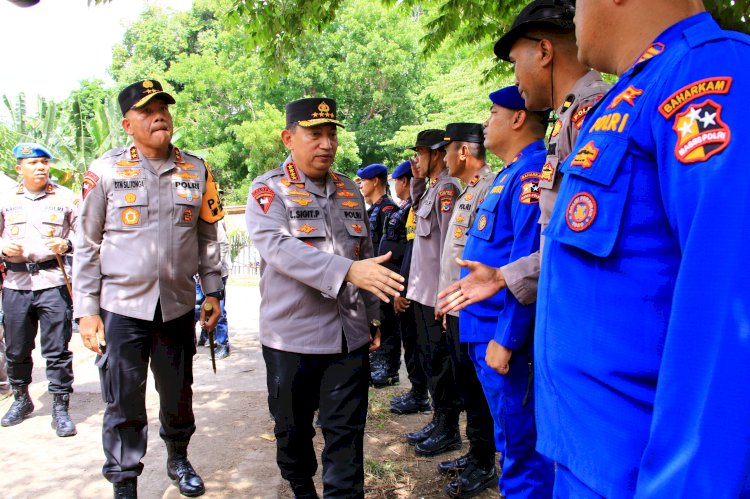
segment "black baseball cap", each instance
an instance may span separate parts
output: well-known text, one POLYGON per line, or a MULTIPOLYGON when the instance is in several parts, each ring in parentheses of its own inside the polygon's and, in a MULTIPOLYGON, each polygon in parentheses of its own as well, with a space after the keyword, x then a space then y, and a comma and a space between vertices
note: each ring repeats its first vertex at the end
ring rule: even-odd
POLYGON ((118 96, 118 100, 123 116, 131 109, 141 107, 157 96, 164 100, 169 104, 174 104, 175 100, 170 94, 164 91, 160 82, 155 80, 143 80, 132 84, 123 89, 118 96))
POLYGON ((425 147, 433 150, 441 148, 445 144, 442 144, 445 136, 445 130, 439 129, 427 129, 419 132, 414 146, 407 147, 410 149, 415 150, 419 147, 425 147))
POLYGON ((494 53, 500 60, 509 61, 509 53, 514 43, 526 33, 535 28, 550 27, 565 30, 571 30, 575 28, 573 21, 575 13, 575 3, 570 0, 534 0, 521 11, 514 21, 510 30, 497 41, 494 47, 494 53))
POLYGON ((447 125, 443 140, 440 144, 441 148, 452 142, 463 142, 483 144, 484 140, 483 127, 480 123, 452 123, 447 125))
POLYGON ((308 128, 330 123, 343 128, 345 126, 337 120, 337 107, 335 99, 325 98, 303 98, 286 104, 286 121, 287 127, 295 123, 305 128, 308 128))

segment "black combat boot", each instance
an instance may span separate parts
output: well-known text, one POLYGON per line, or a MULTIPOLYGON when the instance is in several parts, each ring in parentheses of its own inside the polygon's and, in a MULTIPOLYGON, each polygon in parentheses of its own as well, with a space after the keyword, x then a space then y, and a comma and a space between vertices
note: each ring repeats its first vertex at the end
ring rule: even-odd
POLYGON ((56 430, 57 436, 62 437, 74 436, 77 432, 76 428, 69 415, 69 402, 70 394, 67 393, 63 394, 54 394, 52 414, 52 420, 51 427, 56 430))
POLYGON ((438 463, 437 468, 439 473, 444 474, 448 474, 452 472, 456 472, 460 473, 466 468, 469 462, 470 458, 469 453, 466 454, 454 459, 438 463))
POLYGON ((0 422, 3 427, 12 426, 21 423, 25 417, 32 413, 34 409, 34 406, 28 394, 28 385, 15 386, 15 384, 12 389, 15 400, 5 415, 0 422))
POLYGON ((426 393, 417 393, 413 389, 402 396, 394 397, 391 401, 390 411, 396 414, 410 414, 420 412, 429 412, 431 409, 428 396, 426 393))
POLYGON ((188 497, 196 497, 204 494, 205 490, 204 482, 194 469, 188 460, 187 455, 188 442, 165 441, 168 454, 167 466, 167 470, 169 478, 178 482, 178 486, 181 494, 188 497))
POLYGON ((400 381, 398 372, 394 373, 390 373, 387 367, 384 363, 377 371, 373 370, 371 373, 371 379, 372 385, 376 388, 383 388, 387 386, 391 386, 398 385, 400 381))
POLYGON ((460 449, 461 445, 461 440, 458 423, 458 414, 452 414, 438 413, 438 420, 437 425, 428 438, 416 444, 415 451, 418 455, 429 457, 437 455, 454 450, 460 449))
POLYGON ((137 478, 128 478, 120 482, 113 483, 114 495, 114 499, 137 499, 137 478))
POLYGON ((294 480, 289 482, 292 488, 295 499, 320 499, 315 488, 312 478, 305 480, 294 480))
POLYGON ((405 436, 409 444, 415 445, 429 438, 432 433, 436 428, 438 423, 439 415, 437 412, 435 412, 431 421, 425 426, 421 429, 417 431, 405 434, 405 436))
POLYGON ((444 490, 447 495, 454 498, 467 499, 477 495, 486 489, 497 486, 498 480, 498 476, 496 468, 493 463, 485 469, 478 466, 474 461, 470 460, 463 472, 455 479, 445 486, 444 490))

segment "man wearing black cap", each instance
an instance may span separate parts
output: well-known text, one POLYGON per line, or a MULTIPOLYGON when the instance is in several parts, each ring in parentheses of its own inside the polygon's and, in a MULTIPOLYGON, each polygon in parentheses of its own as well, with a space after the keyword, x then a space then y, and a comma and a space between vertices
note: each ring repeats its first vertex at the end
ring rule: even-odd
MULTIPOLYGON (((380 243, 385 235, 387 218, 393 213, 397 206, 390 196, 388 181, 388 171, 386 166, 382 164, 372 164, 358 170, 357 175, 360 180, 360 190, 365 200, 370 206, 367 210, 369 221, 371 237, 375 254, 380 255, 379 249, 380 243)), ((392 304, 381 302, 381 341, 380 348, 370 355, 371 384, 376 388, 399 384, 400 350, 400 340, 397 319, 392 304)), ((398 273, 399 269, 391 261, 385 262, 385 266, 398 273)))
POLYGON ((435 410, 432 421, 421 430, 407 435, 407 440, 416 445, 415 450, 418 455, 432 456, 460 448, 461 442, 458 426, 460 406, 452 373, 451 362, 446 339, 443 333, 441 322, 436 319, 435 310, 438 288, 438 268, 443 244, 447 236, 448 226, 460 188, 458 182, 449 176, 444 161, 444 130, 430 129, 419 132, 414 147, 414 177, 411 188, 416 225, 407 296, 414 308, 418 338, 435 410))
MULTIPOLYGON (((553 465, 535 451, 536 433, 534 418, 533 363, 533 334, 535 306, 522 304, 510 290, 503 290, 488 299, 471 305, 460 312, 460 340, 466 343, 495 422, 496 447, 502 454, 501 463, 500 492, 503 497, 550 497, 552 491, 553 465)), ((489 94, 492 104, 490 118, 485 122, 484 145, 507 165, 495 178, 476 216, 464 248, 464 258, 497 267, 528 255, 539 248, 538 209, 538 183, 545 156, 544 137, 549 113, 531 112, 525 109, 523 99, 514 85, 489 94)), ((462 278, 467 272, 461 269, 462 278)))
POLYGON ((364 494, 363 438, 366 418, 369 377, 368 352, 378 347, 380 311, 377 297, 387 302, 401 291, 401 276, 381 265, 391 254, 374 257, 364 200, 352 180, 331 169, 338 148, 336 102, 327 98, 306 98, 286 105, 287 126, 280 135, 291 154, 281 165, 254 180, 247 203, 246 220, 249 233, 261 256, 261 279, 260 338, 267 370, 270 410, 274 418, 277 443, 277 462, 283 478, 290 482, 295 498, 318 498, 312 478, 316 471, 317 463, 312 440, 314 435, 313 416, 317 408, 325 442, 322 455, 324 495, 330 497, 363 498, 364 494))
MULTIPOLYGON (((498 58, 513 64, 518 87, 528 109, 535 110, 555 109, 558 115, 549 140, 547 159, 539 182, 541 215, 539 221, 543 233, 549 221, 562 177, 557 167, 564 161, 571 152, 588 111, 611 86, 602 81, 601 74, 578 61, 573 21, 575 10, 570 0, 536 0, 524 8, 515 20, 510 30, 496 44, 494 50, 498 58)), ((538 251, 498 269, 482 267, 472 261, 469 265, 478 270, 451 290, 459 291, 450 297, 457 310, 489 296, 507 286, 522 303, 528 304, 536 300, 538 281, 543 243, 538 251)))
MULTIPOLYGON (((411 386, 409 392, 392 397, 390 411, 398 414, 408 414, 430 410, 427 378, 419 352, 416 325, 413 308, 405 297, 407 288, 394 300, 393 307, 398 317, 400 338, 403 346, 405 364, 411 386)), ((412 207, 410 188, 413 176, 411 162, 407 160, 398 165, 391 174, 394 184, 395 195, 403 201, 398 209, 390 215, 386 223, 387 229, 380 245, 380 253, 384 254, 391 250, 393 256, 388 264, 393 265, 408 283, 416 224, 412 207)))
MULTIPOLYGON (((495 484, 497 480, 495 461, 495 445, 493 437, 493 420, 473 363, 468 354, 467 343, 459 343, 459 317, 457 312, 452 312, 442 317, 446 333, 452 368, 458 394, 467 415, 466 433, 470 446, 468 453, 456 459, 440 463, 437 469, 444 473, 459 471, 460 475, 445 487, 446 493, 452 497, 470 497, 495 484)), ((459 196, 451 218, 441 256, 439 284, 438 289, 442 289, 460 279, 460 268, 454 260, 463 256, 463 250, 478 207, 483 201, 494 176, 485 161, 485 154, 483 127, 478 123, 452 123, 447 126, 443 143, 446 150, 445 161, 450 176, 461 179, 466 186, 459 196)))
MULTIPOLYGON (((137 497, 137 479, 143 468, 141 461, 146 451, 148 422, 145 407, 145 388, 149 359, 160 401, 160 434, 168 450, 167 471, 169 478, 176 480, 181 494, 192 497, 204 494, 204 483, 187 458, 188 443, 196 428, 192 405, 192 361, 195 350, 194 332, 195 274, 199 273, 207 301, 217 312, 223 292, 220 269, 220 252, 215 224, 224 214, 212 174, 203 160, 171 145, 173 127, 168 105, 176 102, 156 80, 144 80, 126 87, 117 97, 123 114, 122 127, 133 140, 132 146, 110 150, 94 162, 84 176, 80 231, 77 239, 73 280, 76 317, 80 320, 80 334, 85 346, 98 354, 103 399, 107 404, 103 420, 104 476, 114 484, 115 497, 137 497)), ((202 309, 201 318, 204 328, 213 330, 220 314, 206 315, 202 309)))

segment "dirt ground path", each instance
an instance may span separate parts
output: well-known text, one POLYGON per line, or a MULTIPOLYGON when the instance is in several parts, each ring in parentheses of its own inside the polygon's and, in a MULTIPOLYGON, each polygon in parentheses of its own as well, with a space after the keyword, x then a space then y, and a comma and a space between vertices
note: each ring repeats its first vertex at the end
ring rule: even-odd
MULTIPOLYGON (((197 429, 190 446, 190 460, 206 482, 206 498, 278 499, 292 497, 291 490, 281 478, 275 462, 275 444, 272 440, 273 426, 267 407, 264 365, 258 340, 258 287, 229 283, 227 305, 232 350, 229 358, 217 362, 217 375, 211 371, 208 349, 199 347, 194 369, 194 407, 197 429)), ((43 360, 37 347, 34 353, 33 383, 30 390, 35 406, 32 416, 19 425, 0 429, 0 497, 11 499, 80 499, 113 497, 111 485, 102 476, 101 424, 104 407, 100 394, 98 374, 94 364, 94 354, 83 347, 75 335, 70 345, 74 353, 75 391, 71 400, 71 413, 79 433, 71 438, 58 438, 50 426, 52 397, 48 394, 43 360)), ((370 392, 371 406, 365 444, 368 498, 410 497, 439 498, 448 479, 435 473, 435 462, 464 453, 467 446, 453 454, 432 459, 416 458, 411 447, 404 443, 402 434, 419 428, 429 421, 430 415, 393 416, 386 409, 391 396, 408 388, 408 381, 400 386, 370 392)), ((148 452, 143 461, 145 467, 137 485, 142 499, 183 497, 165 474, 166 451, 158 433, 158 397, 149 377, 147 404, 149 419, 148 452)), ((0 401, 0 414, 5 414, 13 399, 0 401)), ((482 499, 499 497, 496 489, 477 496, 482 499)), ((319 455, 322 439, 318 433, 315 443, 319 455)), ((320 468, 316 481, 321 493, 320 468)), ((407 380, 402 368, 402 380, 407 380)))

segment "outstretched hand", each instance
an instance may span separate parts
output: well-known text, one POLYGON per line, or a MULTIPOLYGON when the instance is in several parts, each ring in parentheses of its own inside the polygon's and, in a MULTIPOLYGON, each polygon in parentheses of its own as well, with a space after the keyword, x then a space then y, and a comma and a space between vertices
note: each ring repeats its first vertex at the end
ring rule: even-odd
POLYGON ((391 258, 391 251, 384 255, 363 260, 354 261, 351 266, 345 277, 346 281, 351 283, 359 288, 370 292, 374 294, 381 300, 386 303, 390 302, 388 296, 397 297, 404 288, 402 284, 404 277, 380 264, 387 261, 391 258))
POLYGON ((494 268, 478 262, 456 258, 456 262, 460 267, 467 268, 470 272, 464 278, 441 291, 438 295, 438 300, 444 300, 438 303, 438 308, 443 315, 451 311, 458 312, 469 305, 489 298, 506 286, 502 271, 498 268, 494 268))

